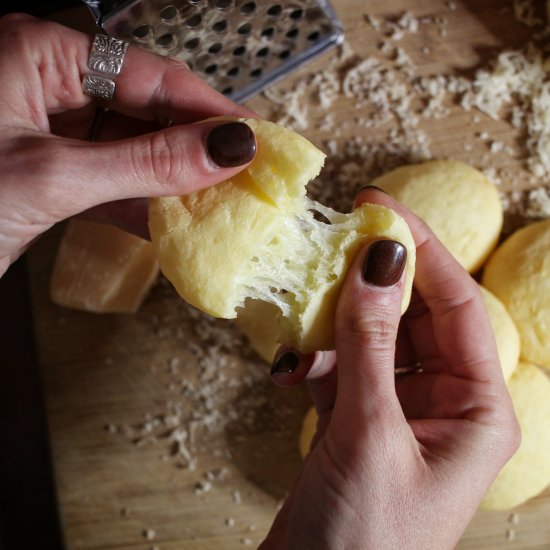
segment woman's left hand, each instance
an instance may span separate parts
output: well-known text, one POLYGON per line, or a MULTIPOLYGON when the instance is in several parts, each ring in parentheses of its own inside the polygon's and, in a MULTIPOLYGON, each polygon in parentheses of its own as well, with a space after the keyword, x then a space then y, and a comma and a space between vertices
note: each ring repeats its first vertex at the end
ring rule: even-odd
POLYGON ((211 154, 209 133, 223 122, 192 123, 217 115, 240 117, 255 115, 215 91, 191 72, 185 63, 150 53, 134 46, 128 48, 120 74, 115 79, 116 87, 113 99, 104 105, 108 108, 101 133, 101 143, 89 142, 98 103, 82 91, 82 76, 90 71, 87 65, 93 38, 52 22, 47 22, 22 14, 11 14, 0 18, 0 78, 2 85, 0 106, 0 276, 36 237, 60 220, 84 212, 101 221, 109 221, 146 236, 146 200, 125 201, 142 197, 182 194, 220 182, 244 168, 255 154, 254 136, 235 125, 217 138, 217 151, 211 154))

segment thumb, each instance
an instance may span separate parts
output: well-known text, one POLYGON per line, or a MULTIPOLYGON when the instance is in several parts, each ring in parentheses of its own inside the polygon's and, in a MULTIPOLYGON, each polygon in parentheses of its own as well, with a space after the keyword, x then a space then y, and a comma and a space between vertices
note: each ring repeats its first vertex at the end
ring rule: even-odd
POLYGON ((399 406, 395 391, 394 369, 395 359, 395 345, 401 312, 403 274, 406 262, 406 248, 400 243, 389 240, 379 240, 371 243, 356 259, 346 278, 339 300, 336 317, 336 349, 338 365, 338 389, 334 412, 355 419, 371 417, 378 412, 388 411, 388 407, 399 406))
POLYGON ((44 209, 50 204, 55 205, 59 218, 67 217, 102 203, 129 198, 177 195, 185 194, 221 182, 243 169, 255 156, 256 144, 253 132, 246 123, 213 121, 196 124, 176 126, 156 132, 121 140, 96 143, 80 142, 72 140, 57 140, 52 162, 60 164, 48 171, 52 176, 52 182, 42 182, 47 188, 48 201, 41 203, 44 209))

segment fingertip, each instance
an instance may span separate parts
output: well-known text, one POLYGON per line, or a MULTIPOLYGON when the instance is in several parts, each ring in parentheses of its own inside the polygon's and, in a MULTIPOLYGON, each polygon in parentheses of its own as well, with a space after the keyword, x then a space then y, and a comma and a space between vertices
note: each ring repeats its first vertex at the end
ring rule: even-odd
POLYGON ((374 203, 376 204, 378 200, 382 200, 391 196, 388 193, 379 187, 370 184, 361 188, 357 193, 354 202, 354 208, 358 207, 364 203, 374 203))
POLYGON ((323 355, 323 352, 317 352, 309 354, 302 354, 296 350, 287 348, 285 346, 281 346, 274 359, 270 374, 272 379, 277 385, 284 386, 293 386, 299 384, 309 377, 310 372, 316 369, 320 363, 320 359, 323 355))
POLYGON ((299 369, 301 357, 297 351, 286 349, 283 346, 276 354, 270 372, 271 377, 276 384, 285 386, 294 384, 296 379, 295 372, 299 369))
POLYGON ((407 258, 407 251, 405 246, 399 242, 392 240, 377 240, 370 244, 366 251, 362 267, 363 280, 368 284, 377 287, 389 287, 394 286, 402 279, 406 264, 407 258))
POLYGON ((256 140, 253 132, 249 125, 243 122, 237 121, 225 122, 210 129, 207 134, 205 147, 209 158, 216 167, 229 168, 243 166, 249 163, 254 159, 256 152, 256 140))

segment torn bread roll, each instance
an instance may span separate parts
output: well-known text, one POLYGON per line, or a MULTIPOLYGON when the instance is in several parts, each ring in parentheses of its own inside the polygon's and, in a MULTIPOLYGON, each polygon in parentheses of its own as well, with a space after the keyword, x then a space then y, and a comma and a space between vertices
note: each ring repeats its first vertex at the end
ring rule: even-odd
POLYGON ((403 296, 403 311, 409 303, 415 263, 415 244, 406 222, 392 210, 378 205, 364 204, 350 214, 341 214, 306 197, 306 184, 318 175, 324 163, 325 155, 306 139, 291 131, 275 124, 257 119, 244 119, 256 136, 257 153, 253 162, 242 172, 218 185, 185 196, 150 199, 149 229, 161 269, 185 301, 215 317, 232 318, 245 314, 253 301, 255 318, 261 320, 265 310, 258 301, 276 306, 278 319, 276 340, 304 353, 332 348, 334 344, 334 319, 338 296, 347 269, 358 251, 369 242, 380 239, 392 239, 400 242, 408 249, 403 296))

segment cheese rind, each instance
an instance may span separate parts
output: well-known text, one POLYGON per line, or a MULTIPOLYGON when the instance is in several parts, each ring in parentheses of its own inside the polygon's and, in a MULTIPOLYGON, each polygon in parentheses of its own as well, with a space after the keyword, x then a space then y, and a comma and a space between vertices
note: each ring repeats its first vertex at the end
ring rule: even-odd
POLYGON ((74 219, 68 222, 65 233, 60 243, 51 279, 50 293, 52 301, 59 305, 85 311, 100 313, 135 313, 158 276, 159 269, 152 243, 109 225, 74 219))

